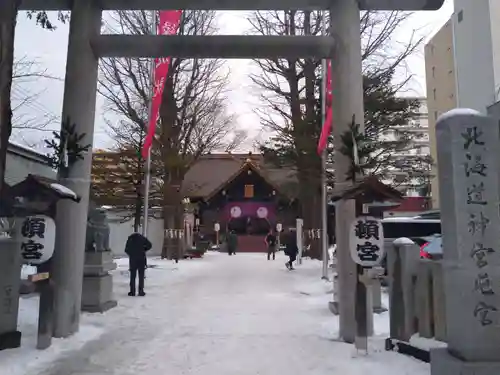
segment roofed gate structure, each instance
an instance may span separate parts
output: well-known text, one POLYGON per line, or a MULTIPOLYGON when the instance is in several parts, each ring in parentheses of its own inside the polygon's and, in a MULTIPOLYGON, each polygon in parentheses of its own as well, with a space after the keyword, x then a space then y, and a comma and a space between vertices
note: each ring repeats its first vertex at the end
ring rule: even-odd
MULTIPOLYGON (((435 10, 441 8, 443 0, 215 0, 22 0, 19 10, 70 10, 71 15, 62 117, 76 124, 75 132, 85 135, 82 144, 93 144, 98 66, 98 60, 102 57, 163 57, 174 56, 190 58, 332 58, 333 104, 333 116, 336 147, 340 145, 340 134, 347 130, 353 116, 363 124, 363 93, 361 67, 361 43, 359 29, 359 10, 435 10), (330 36, 169 36, 101 35, 101 19, 103 10, 166 10, 171 9, 258 10, 329 10, 331 25, 330 36)), ((54 269, 56 322, 54 328, 55 336, 62 338, 78 331, 82 288, 85 235, 92 157, 90 153, 69 168, 68 178, 61 182, 83 199, 80 203, 62 202, 58 208, 56 246, 53 259, 54 269)), ((354 305, 353 291, 356 282, 354 262, 350 259, 348 249, 348 231, 343 221, 337 221, 339 257, 340 321, 340 335, 345 341, 354 342, 355 336, 354 305)), ((337 152, 336 161, 337 186, 342 189, 350 182, 344 177, 350 162, 348 157, 337 152)), ((350 222, 354 215, 354 210, 346 204, 338 208, 343 220, 350 222)))

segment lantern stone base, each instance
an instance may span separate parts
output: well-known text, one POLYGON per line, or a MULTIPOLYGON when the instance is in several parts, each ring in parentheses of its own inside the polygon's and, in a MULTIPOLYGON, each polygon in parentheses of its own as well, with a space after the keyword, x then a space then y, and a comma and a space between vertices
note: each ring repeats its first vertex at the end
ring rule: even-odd
POLYGON ((113 257, 111 251, 105 252, 97 252, 93 253, 89 252, 85 254, 85 262, 82 295, 82 303, 81 307, 82 311, 94 313, 99 312, 104 312, 117 306, 117 302, 113 298, 113 279, 109 271, 116 269, 116 265, 113 261, 113 257))
POLYGON ((431 349, 431 375, 454 375, 458 374, 463 375, 485 375, 500 374, 500 362, 467 362, 455 357, 449 353, 448 349, 445 348, 431 349))
POLYGON ((4 237, 0 237, 0 301, 2 305, 0 309, 0 350, 20 347, 21 341, 21 333, 17 331, 18 323, 19 300, 21 283, 21 277, 20 279, 22 265, 19 244, 15 239, 4 237))

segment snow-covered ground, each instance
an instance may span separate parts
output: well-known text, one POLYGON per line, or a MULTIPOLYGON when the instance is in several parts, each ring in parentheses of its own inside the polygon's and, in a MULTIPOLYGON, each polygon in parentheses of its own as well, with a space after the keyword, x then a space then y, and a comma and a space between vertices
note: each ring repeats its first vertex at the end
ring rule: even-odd
POLYGON ((281 253, 275 261, 267 261, 264 254, 238 254, 232 257, 217 253, 208 253, 205 258, 186 261, 176 264, 155 259, 148 260, 155 267, 147 271, 146 297, 128 297, 127 261, 118 260, 118 268, 115 272, 115 291, 118 307, 104 314, 83 314, 81 331, 72 338, 54 340, 53 346, 44 352, 35 350, 37 298, 21 299, 20 318, 20 329, 23 333, 23 348, 0 352, 0 374, 17 375, 156 375, 175 374, 204 375, 208 374, 229 375, 284 374, 289 375, 322 374, 356 375, 360 374, 383 375, 390 373, 401 375, 426 375, 430 373, 429 365, 393 352, 384 352, 383 341, 388 335, 389 325, 387 313, 375 316, 376 336, 371 339, 369 355, 358 355, 352 346, 338 341, 338 319, 329 312, 327 305, 331 298, 332 284, 321 279, 321 262, 307 260, 294 271, 286 271, 281 253))

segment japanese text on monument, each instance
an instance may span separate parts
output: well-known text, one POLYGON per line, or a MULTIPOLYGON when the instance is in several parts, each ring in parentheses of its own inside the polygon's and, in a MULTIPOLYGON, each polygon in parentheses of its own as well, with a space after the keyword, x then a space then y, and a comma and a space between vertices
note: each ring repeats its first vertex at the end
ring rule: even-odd
POLYGON ((483 131, 476 126, 468 127, 462 132, 464 155, 464 161, 463 165, 466 181, 465 187, 466 191, 467 221, 467 228, 472 240, 472 246, 470 250, 470 256, 478 270, 473 289, 482 296, 476 304, 473 311, 474 316, 482 326, 488 326, 494 323, 493 314, 498 312, 498 307, 488 301, 488 297, 495 295, 493 283, 488 272, 489 265, 488 257, 496 251, 493 243, 487 243, 487 238, 493 238, 485 235, 489 230, 491 219, 484 213, 484 208, 487 204, 485 192, 488 187, 488 166, 484 161, 487 150, 487 139, 483 135, 483 131))

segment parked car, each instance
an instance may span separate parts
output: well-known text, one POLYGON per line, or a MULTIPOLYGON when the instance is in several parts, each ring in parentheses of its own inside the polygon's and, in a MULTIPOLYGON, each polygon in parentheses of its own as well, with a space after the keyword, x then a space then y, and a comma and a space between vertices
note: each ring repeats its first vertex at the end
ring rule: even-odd
POLYGON ((440 211, 438 210, 430 210, 432 211, 427 211, 420 214, 412 218, 419 220, 420 219, 436 219, 440 220, 440 211))
MULTIPOLYGON (((423 251, 423 247, 427 245, 435 239, 436 237, 441 235, 441 223, 440 219, 435 219, 423 217, 420 215, 416 217, 392 217, 383 219, 382 224, 384 232, 384 246, 387 254, 388 250, 392 247, 395 240, 402 237, 408 238, 420 246, 420 253, 421 257, 426 257, 427 251, 423 251)), ((385 275, 387 275, 387 259, 385 256, 380 265, 384 268, 385 275)))
POLYGON ((441 235, 437 235, 429 241, 421 245, 420 250, 420 254, 421 258, 433 260, 440 260, 443 258, 442 239, 441 235))
POLYGON ((438 219, 430 219, 419 217, 390 217, 382 220, 382 224, 384 233, 384 245, 387 250, 393 246, 393 242, 398 238, 405 237, 410 239, 420 246, 428 242, 433 239, 435 235, 441 235, 441 221, 438 219))

